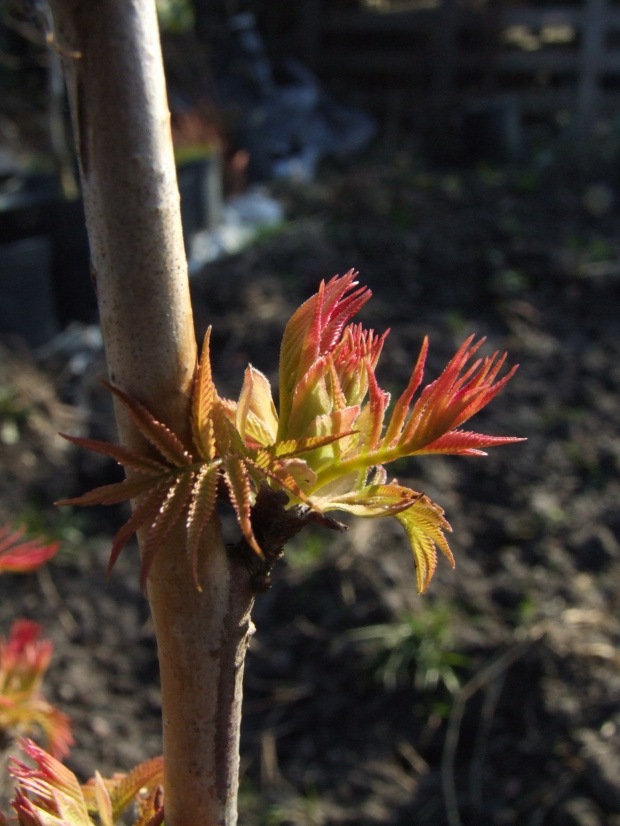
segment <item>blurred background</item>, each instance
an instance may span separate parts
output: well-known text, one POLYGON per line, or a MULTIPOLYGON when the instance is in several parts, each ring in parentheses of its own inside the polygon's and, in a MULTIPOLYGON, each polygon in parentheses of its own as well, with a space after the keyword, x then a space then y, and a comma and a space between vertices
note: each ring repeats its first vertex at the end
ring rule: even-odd
MULTIPOLYGON (((355 267, 374 295, 359 316, 367 327, 390 331, 377 371, 381 386, 398 395, 406 384, 425 333, 431 337, 426 382, 433 379, 470 333, 487 336, 485 353, 506 350, 521 369, 473 426, 483 432, 527 437, 528 442, 497 449, 486 458, 432 457, 400 462, 392 474, 445 507, 457 570, 441 559, 427 596, 416 595, 414 563, 404 534, 393 520, 356 520, 342 536, 307 530, 297 538, 275 570, 273 588, 256 600, 254 636, 246 667, 240 824, 251 826, 523 824, 527 826, 619 826, 620 822, 620 479, 620 211, 620 7, 610 0, 565 3, 434 0, 299 0, 293 3, 216 0, 159 0, 159 10, 197 336, 213 323, 213 363, 219 393, 235 399, 248 361, 276 382, 279 344, 286 320, 323 279, 355 267)), ((106 373, 58 54, 45 4, 4 1, 0 14, 0 519, 63 541, 60 554, 37 575, 0 577, 0 634, 20 615, 43 622, 56 647, 46 693, 73 717, 76 745, 67 763, 82 777, 125 769, 161 751, 157 659, 147 604, 139 593, 137 549, 125 550, 107 583, 105 572, 111 537, 125 518, 122 508, 58 509, 51 502, 118 478, 118 469, 60 439, 58 431, 115 441, 111 402, 97 380, 106 373)), ((224 529, 234 537, 234 520, 223 510, 224 529)))

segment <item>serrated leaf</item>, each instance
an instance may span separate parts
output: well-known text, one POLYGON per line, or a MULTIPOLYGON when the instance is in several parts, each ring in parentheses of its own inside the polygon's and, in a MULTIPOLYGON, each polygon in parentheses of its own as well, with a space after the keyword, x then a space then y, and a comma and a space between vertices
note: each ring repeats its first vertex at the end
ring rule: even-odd
POLYGON ((103 384, 120 400, 127 409, 136 426, 142 434, 159 452, 168 462, 178 467, 182 467, 192 463, 192 458, 188 451, 178 437, 164 424, 160 422, 137 400, 108 382, 102 380, 103 384))
POLYGON ((212 518, 215 510, 218 489, 219 473, 218 467, 214 465, 204 465, 197 474, 191 492, 191 499, 187 519, 187 553, 191 560, 194 581, 198 589, 202 590, 198 577, 198 553, 203 533, 207 525, 212 518))
POLYGON ((23 733, 29 733, 36 730, 38 735, 43 732, 44 741, 48 750, 53 757, 60 758, 67 756, 75 742, 71 730, 71 721, 69 717, 49 703, 43 698, 39 698, 29 714, 31 725, 24 727, 23 733))
POLYGON ((472 432, 455 430, 443 435, 417 452, 418 455, 429 454, 441 454, 483 456, 488 455, 481 448, 498 446, 523 441, 520 437, 496 437, 472 432))
POLYGON ((26 620, 17 620, 12 623, 9 639, 0 638, 0 729, 14 736, 21 735, 35 735, 43 737, 52 756, 59 759, 67 755, 74 742, 69 718, 46 700, 41 691, 41 686, 52 655, 53 646, 50 640, 38 639, 42 628, 36 623, 26 620))
POLYGON ((443 510, 426 496, 422 494, 419 499, 409 508, 395 515, 406 531, 415 557, 418 588, 418 593, 425 593, 436 567, 437 561, 436 546, 440 549, 454 568, 454 559, 443 531, 451 531, 450 526, 444 516, 443 510))
POLYGON ((280 353, 280 437, 288 433, 290 412, 295 389, 307 372, 317 360, 335 347, 346 322, 370 299, 371 292, 364 286, 356 290, 355 271, 351 270, 342 277, 336 276, 326 283, 322 281, 316 294, 306 301, 292 316, 285 328, 280 353))
POLYGON ((23 739, 20 743, 21 748, 35 764, 34 769, 15 759, 11 760, 9 770, 11 775, 17 782, 19 792, 31 806, 42 824, 55 822, 60 826, 92 826, 82 791, 74 774, 53 757, 28 739, 23 739), (45 814, 53 816, 48 822, 45 818, 45 814), (33 797, 33 801, 27 800, 30 793, 33 797))
POLYGON ((118 463, 137 472, 153 475, 160 474, 164 471, 169 470, 167 466, 155 460, 137 454, 120 445, 87 438, 77 437, 62 433, 58 433, 61 437, 78 446, 100 454, 107 455, 118 463))
POLYGON ((163 501, 159 510, 145 537, 141 547, 142 557, 142 565, 140 581, 142 590, 146 591, 146 583, 151 566, 156 554, 169 534, 178 523, 190 498, 195 475, 192 471, 182 475, 169 489, 166 497, 163 501))
POLYGON ((126 480, 96 488, 77 497, 56 502, 57 505, 76 505, 80 506, 113 505, 136 498, 152 489, 160 486, 164 477, 154 477, 126 480))
POLYGON ((245 445, 234 425, 229 418, 228 411, 218 398, 217 402, 213 406, 212 418, 213 422, 215 443, 218 456, 223 457, 229 454, 242 454, 245 450, 245 445))
POLYGON ((407 387, 396 402, 384 439, 385 445, 390 445, 399 439, 412 399, 420 385, 423 378, 424 369, 429 343, 428 337, 425 335, 422 345, 415 367, 407 387))
POLYGON ((332 353, 329 353, 326 358, 326 362, 328 368, 326 376, 329 382, 329 393, 332 404, 332 409, 336 411, 341 410, 347 407, 347 399, 343 391, 338 373, 335 366, 332 353))
POLYGON ((390 485, 384 484, 370 484, 358 491, 354 491, 337 496, 330 496, 325 509, 339 509, 363 517, 371 517, 395 515, 411 507, 423 495, 408 488, 394 484, 390 485))
POLYGON ((499 357, 497 353, 485 359, 477 359, 467 368, 467 363, 484 342, 484 338, 475 343, 471 335, 463 344, 438 378, 424 388, 398 438, 398 445, 406 456, 425 451, 426 447, 462 424, 482 408, 501 390, 514 374, 517 366, 513 367, 501 380, 495 381, 506 355, 499 357))
POLYGON ((359 284, 354 280, 358 273, 352 269, 341 278, 334 277, 327 284, 321 322, 321 354, 332 350, 339 341, 342 331, 349 319, 353 317, 370 298, 372 294, 370 290, 364 286, 354 289, 359 284))
POLYGON ((389 394, 381 390, 378 385, 373 371, 368 368, 368 378, 369 400, 367 408, 369 411, 369 425, 364 440, 364 446, 363 451, 369 452, 377 448, 379 444, 383 426, 385 411, 389 403, 390 398, 389 394))
POLYGON ((232 504, 236 513, 238 523, 245 538, 248 543, 258 555, 262 557, 263 553, 254 535, 251 523, 251 507, 253 503, 252 487, 248 471, 242 459, 236 456, 229 456, 224 459, 225 477, 230 494, 232 504))
POLYGON ((357 430, 345 430, 347 431, 326 435, 314 436, 297 439, 291 439, 279 442, 272 446, 268 446, 266 449, 272 456, 282 459, 295 456, 321 448, 344 438, 355 434, 357 430))
POLYGON ((340 379, 340 385, 347 401, 347 405, 361 405, 368 390, 368 378, 369 372, 374 372, 389 330, 385 331, 381 336, 377 336, 373 330, 364 330, 361 324, 350 324, 343 330, 342 339, 334 350, 332 357, 340 379))
POLYGON ((115 791, 113 797, 115 812, 120 813, 126 808, 129 802, 140 790, 145 789, 149 792, 162 785, 164 779, 163 756, 158 756, 136 766, 124 776, 120 785, 115 787, 115 791))
POLYGON ((114 536, 107 572, 109 576, 116 561, 121 552, 133 534, 137 532, 143 525, 152 523, 160 509, 169 489, 168 480, 164 480, 144 496, 134 508, 131 517, 121 527, 114 536))
MULTIPOLYGON (((143 790, 150 794, 154 790, 163 783, 163 758, 159 756, 140 764, 127 773, 120 773, 102 780, 110 801, 113 821, 116 822, 130 806, 138 794, 143 790)), ((96 785, 95 779, 90 779, 82 788, 83 795, 91 814, 97 814, 96 785)))
POLYGON ((194 443, 203 459, 210 461, 215 457, 215 445, 212 416, 213 407, 217 397, 217 393, 213 382, 210 359, 210 345, 211 327, 209 327, 205 334, 201 356, 195 379, 192 406, 192 432, 194 443))
MULTIPOLYGON (((259 477, 267 477, 273 480, 295 498, 312 508, 316 507, 300 486, 297 480, 288 469, 300 464, 308 471, 310 482, 314 479, 314 474, 301 459, 293 459, 282 461, 274 461, 267 452, 257 452, 254 457, 246 456, 243 461, 249 470, 256 469, 259 473, 259 477)), ((298 469, 297 476, 304 476, 303 470, 298 469)))

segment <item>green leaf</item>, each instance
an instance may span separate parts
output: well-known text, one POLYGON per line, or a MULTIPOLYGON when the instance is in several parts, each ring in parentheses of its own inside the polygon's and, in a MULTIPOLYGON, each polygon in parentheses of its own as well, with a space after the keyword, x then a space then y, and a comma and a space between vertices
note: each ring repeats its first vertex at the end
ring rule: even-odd
POLYGON ((249 365, 245 372, 244 381, 236 410, 235 425, 241 437, 245 443, 247 432, 261 444, 272 444, 277 440, 278 419, 272 396, 270 383, 262 373, 249 365))
POLYGON ((273 456, 281 459, 296 456, 300 454, 318 449, 351 435, 357 432, 353 430, 345 430, 347 431, 326 435, 320 435, 297 439, 291 439, 279 442, 272 446, 269 446, 265 449, 273 456))
POLYGON ((443 531, 451 531, 451 527, 445 518, 443 510, 425 495, 421 495, 411 507, 395 515, 406 531, 415 557, 418 588, 418 593, 424 593, 433 575, 437 562, 436 546, 440 549, 454 568, 454 560, 443 531))
POLYGON ((401 485, 372 484, 364 487, 358 491, 353 491, 339 495, 325 497, 325 502, 323 510, 338 509, 363 517, 375 517, 395 515, 413 506, 423 495, 401 485))

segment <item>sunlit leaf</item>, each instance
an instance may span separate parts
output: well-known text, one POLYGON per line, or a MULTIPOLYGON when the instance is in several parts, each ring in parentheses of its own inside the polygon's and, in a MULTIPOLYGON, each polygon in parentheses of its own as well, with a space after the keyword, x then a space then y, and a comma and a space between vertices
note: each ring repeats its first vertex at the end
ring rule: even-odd
POLYGON ((443 531, 451 531, 451 527, 445 518, 443 510, 426 496, 422 494, 412 506, 398 513, 396 517, 406 530, 415 557, 418 588, 419 593, 425 592, 431 579, 437 564, 436 548, 440 549, 454 568, 454 559, 443 531))
POLYGON ((242 390, 237 404, 235 421, 236 427, 243 441, 246 441, 246 431, 247 429, 254 440, 263 445, 273 444, 277 440, 278 419, 268 379, 259 371, 250 365, 246 370, 242 390))
POLYGON ((192 432, 194 443, 200 455, 207 460, 213 460, 215 453, 215 442, 213 428, 212 410, 216 400, 217 395, 212 377, 210 358, 210 344, 211 326, 205 334, 201 356, 196 375, 194 385, 192 408, 192 432))
MULTIPOLYGON (((278 412, 267 377, 251 365, 247 368, 237 403, 218 396, 212 376, 209 349, 211 330, 207 331, 194 382, 191 415, 192 446, 188 448, 180 438, 128 394, 107 384, 129 412, 141 433, 162 456, 161 462, 117 446, 71 438, 77 444, 110 456, 130 470, 129 479, 65 501, 74 504, 116 503, 128 498, 134 499, 134 513, 114 538, 110 566, 133 532, 141 528, 143 586, 155 556, 176 525, 185 530, 185 550, 198 588, 199 552, 209 544, 204 535, 217 521, 217 496, 232 504, 243 537, 260 559, 276 559, 282 548, 272 548, 266 556, 252 525, 259 497, 273 505, 275 519, 284 519, 278 508, 302 525, 313 520, 332 524, 324 512, 340 510, 367 517, 395 516, 405 528, 416 558, 419 591, 426 590, 436 565, 437 547, 453 562, 444 532, 450 530, 441 509, 425 496, 395 482, 388 484, 384 465, 406 456, 430 453, 481 456, 485 448, 519 441, 517 437, 489 436, 464 429, 460 426, 494 398, 514 375, 515 366, 500 378, 505 355, 478 356, 485 339, 467 338, 437 379, 422 388, 428 341, 425 337, 409 382, 387 417, 390 395, 380 387, 375 371, 387 337, 349 321, 371 296, 370 291, 356 282, 354 270, 320 284, 318 291, 294 313, 285 328, 280 352, 278 412)), ((270 533, 262 528, 256 532, 262 538, 270 533)))

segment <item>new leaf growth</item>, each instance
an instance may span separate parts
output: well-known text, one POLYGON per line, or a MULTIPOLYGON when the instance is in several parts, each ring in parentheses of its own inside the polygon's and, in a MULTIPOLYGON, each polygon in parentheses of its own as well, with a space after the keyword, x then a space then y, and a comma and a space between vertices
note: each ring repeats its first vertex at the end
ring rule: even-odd
POLYGON ((50 662, 53 646, 50 641, 38 639, 41 629, 37 623, 24 619, 13 622, 9 639, 0 638, 0 730, 15 735, 43 735, 51 754, 57 757, 67 756, 73 743, 69 718, 46 700, 42 693, 42 682, 50 662))
POLYGON ((390 394, 381 389, 374 373, 388 332, 380 336, 349 321, 370 298, 370 289, 357 286, 354 270, 321 283, 318 291, 295 312, 285 328, 280 355, 278 413, 267 377, 251 365, 247 368, 238 402, 220 398, 213 382, 209 352, 210 330, 206 334, 194 384, 191 428, 192 444, 186 444, 123 389, 107 385, 128 410, 136 426, 155 449, 153 456, 139 455, 120 446, 67 436, 74 443, 113 457, 130 472, 128 480, 102 487, 61 504, 114 504, 130 498, 138 501, 130 518, 114 537, 110 568, 134 531, 144 528, 142 580, 144 586, 154 557, 173 527, 182 519, 186 527, 186 547, 198 586, 199 553, 216 513, 217 498, 225 498, 233 507, 245 541, 259 559, 274 552, 258 539, 256 527, 257 502, 262 491, 272 491, 300 527, 312 520, 334 527, 338 523, 324 515, 335 509, 366 517, 394 516, 404 527, 416 560, 418 591, 425 592, 437 564, 437 548, 455 565, 445 534, 451 530, 441 507, 424 495, 389 479, 384 465, 403 457, 426 454, 484 455, 484 448, 521 440, 515 437, 488 436, 460 428, 507 384, 517 366, 498 379, 506 355, 475 356, 485 339, 467 338, 438 378, 421 389, 428 344, 425 338, 410 380, 389 414, 390 394))

